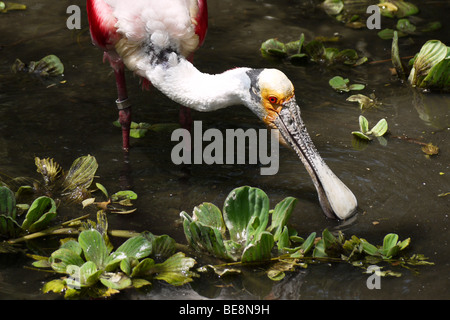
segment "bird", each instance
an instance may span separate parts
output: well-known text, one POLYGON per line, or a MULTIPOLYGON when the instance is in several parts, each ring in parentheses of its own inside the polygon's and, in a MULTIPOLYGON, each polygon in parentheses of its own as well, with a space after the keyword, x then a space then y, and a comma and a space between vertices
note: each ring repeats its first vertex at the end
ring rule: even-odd
POLYGON ((270 129, 278 132, 280 142, 294 150, 309 174, 317 191, 320 205, 326 217, 345 221, 357 212, 357 200, 351 190, 335 175, 322 158, 311 140, 300 114, 300 109, 296 101, 293 84, 281 70, 270 68, 260 68, 238 67, 216 74, 202 73, 192 62, 193 53, 202 45, 206 35, 208 26, 207 0, 87 0, 87 11, 92 43, 104 51, 104 59, 109 62, 114 71, 118 95, 116 102, 119 111, 119 121, 122 127, 122 148, 128 151, 131 116, 131 104, 128 98, 125 76, 125 67, 144 80, 144 84, 150 84, 169 98, 180 105, 180 119, 189 121, 190 109, 203 112, 209 112, 235 105, 242 105, 248 108, 270 129))

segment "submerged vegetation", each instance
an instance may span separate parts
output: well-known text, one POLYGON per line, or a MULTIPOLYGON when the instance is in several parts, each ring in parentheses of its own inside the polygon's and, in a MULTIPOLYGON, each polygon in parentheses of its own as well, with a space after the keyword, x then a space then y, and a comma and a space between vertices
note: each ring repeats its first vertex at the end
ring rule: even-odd
MULTIPOLYGON (((133 192, 127 190, 110 195, 101 183, 95 183, 96 190, 109 200, 97 202, 90 195, 97 164, 93 156, 85 156, 75 160, 70 170, 66 174, 53 159, 36 159, 37 171, 45 178, 39 189, 57 197, 55 202, 50 196, 38 196, 35 188, 30 206, 18 204, 17 199, 21 199, 23 190, 32 191, 27 187, 19 187, 15 193, 5 183, 0 189, 0 235, 3 240, 0 244, 0 253, 5 254, 24 252, 35 261, 31 264, 39 270, 49 270, 60 277, 44 284, 42 291, 64 294, 66 299, 76 299, 88 297, 108 297, 125 289, 151 288, 153 282, 162 281, 175 286, 187 284, 211 269, 219 277, 242 275, 242 271, 249 267, 264 270, 271 280, 278 281, 284 278, 285 274, 318 263, 347 263, 365 270, 371 264, 385 264, 391 268, 380 272, 382 276, 401 276, 401 272, 392 268, 403 267, 415 272, 414 266, 433 265, 421 254, 406 255, 411 239, 400 241, 397 234, 386 234, 382 245, 376 246, 357 236, 346 238, 342 232, 334 234, 326 229, 318 237, 315 231, 303 239, 288 223, 298 199, 289 196, 270 210, 268 195, 261 189, 245 186, 232 190, 224 202, 223 211, 211 203, 204 203, 194 208, 192 217, 183 211, 179 214, 183 219, 183 227, 188 245, 179 244, 168 235, 155 235, 146 230, 138 232, 122 230, 112 230, 108 227, 107 214, 118 212, 109 207, 113 202, 126 206, 138 196, 133 192), (96 222, 89 219, 89 213, 65 222, 54 223, 61 205, 82 205, 81 209, 95 204, 98 208, 96 222), (41 237, 60 237, 60 246, 48 256, 17 247, 41 237), (110 237, 129 238, 115 249, 110 237), (70 192, 85 195, 81 198, 69 196, 70 192), (22 211, 26 216, 19 221, 17 211, 22 211), (78 201, 63 201, 64 196, 78 201), (79 188, 85 191, 79 193, 79 188)), ((22 179, 10 179, 16 183, 22 179)))

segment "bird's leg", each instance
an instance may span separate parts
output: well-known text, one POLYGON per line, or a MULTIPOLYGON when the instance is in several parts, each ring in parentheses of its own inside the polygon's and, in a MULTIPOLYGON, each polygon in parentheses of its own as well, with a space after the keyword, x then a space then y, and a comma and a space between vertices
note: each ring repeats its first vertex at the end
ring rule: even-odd
POLYGON ((122 133, 123 147, 124 151, 128 152, 129 148, 129 140, 131 120, 131 104, 128 98, 127 90, 126 85, 124 68, 123 66, 114 70, 115 74, 118 94, 118 99, 116 100, 116 104, 119 111, 119 122, 122 128, 122 133))
POLYGON ((191 133, 192 123, 191 109, 184 106, 180 106, 179 118, 180 126, 185 129, 187 129, 191 133))

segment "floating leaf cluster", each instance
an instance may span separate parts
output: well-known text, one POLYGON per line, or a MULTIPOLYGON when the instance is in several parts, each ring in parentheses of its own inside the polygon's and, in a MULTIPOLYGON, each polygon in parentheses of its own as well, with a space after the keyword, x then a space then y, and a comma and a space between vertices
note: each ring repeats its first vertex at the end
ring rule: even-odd
POLYGON ((134 191, 130 190, 123 190, 115 193, 110 196, 108 192, 104 186, 100 183, 96 183, 97 187, 107 199, 104 201, 98 201, 94 198, 88 198, 82 201, 83 208, 91 205, 95 205, 99 208, 106 211, 114 213, 123 214, 129 214, 136 211, 136 208, 130 209, 133 205, 132 201, 137 199, 137 195, 134 191))
POLYGON ((386 119, 382 119, 378 121, 376 125, 371 129, 369 131, 369 123, 367 119, 363 116, 361 114, 359 117, 359 121, 360 131, 353 131, 352 134, 361 139, 369 141, 372 140, 371 136, 377 137, 378 138, 382 137, 386 133, 388 129, 388 125, 386 119))
MULTIPOLYGON (((386 264, 408 268, 417 265, 431 265, 423 255, 415 254, 409 257, 404 254, 411 240, 398 241, 398 235, 388 234, 380 247, 354 236, 347 240, 341 232, 335 235, 325 229, 319 238, 314 231, 306 238, 300 237, 296 231, 287 224, 298 199, 287 197, 270 210, 268 195, 261 189, 245 186, 232 190, 226 199, 222 211, 212 203, 204 203, 194 208, 192 217, 182 211, 184 233, 189 246, 195 250, 196 259, 208 261, 194 272, 193 267, 198 262, 185 254, 192 254, 192 250, 166 235, 156 236, 147 231, 139 233, 122 230, 109 230, 105 210, 97 211, 97 223, 88 220, 89 214, 55 225, 49 225, 56 215, 56 202, 46 196, 39 197, 28 207, 16 203, 17 194, 4 185, 0 190, 0 236, 7 239, 0 243, 0 253, 20 252, 17 247, 20 243, 29 242, 39 237, 68 235, 72 238, 62 239, 60 247, 48 256, 28 254, 34 260, 33 267, 49 269, 62 277, 45 283, 42 292, 52 292, 64 294, 65 298, 108 297, 124 289, 149 287, 155 280, 163 281, 176 286, 186 284, 210 269, 220 276, 239 273, 252 267, 264 270, 269 278, 275 281, 283 279, 286 272, 293 272, 314 263, 348 263, 364 269, 373 264, 386 264), (108 238, 112 236, 128 238, 116 250, 108 238), (28 211, 20 223, 18 216, 18 210, 28 211), (220 259, 223 263, 211 264, 210 256, 220 259)), ((49 159, 36 159, 38 170, 45 177, 44 181, 49 184, 68 179, 75 182, 89 181, 94 171, 89 163, 97 163, 92 159, 82 157, 74 162, 72 175, 65 174, 59 165, 49 159), (87 169, 90 174, 79 172, 80 168, 87 169)), ((97 183, 97 187, 110 200, 121 202, 135 199, 137 195, 127 190, 110 196, 104 185, 97 183)), ((398 271, 386 270, 381 273, 387 276, 400 276, 398 271)))
POLYGON ((25 218, 20 218, 17 213, 17 208, 16 195, 7 186, 2 186, 0 189, 0 238, 13 238, 29 232, 35 232, 44 229, 57 214, 57 208, 54 200, 45 196, 40 197, 34 200, 30 206, 26 205, 21 207, 26 207, 26 213, 25 218), (19 219, 23 219, 21 223, 19 219))
POLYGON ((387 28, 382 30, 378 32, 378 36, 382 39, 388 40, 393 38, 394 32, 398 32, 398 37, 404 37, 410 35, 416 35, 436 30, 441 28, 441 23, 436 21, 437 22, 431 22, 421 26, 417 26, 412 23, 407 19, 399 19, 396 24, 395 29, 387 28))
MULTIPOLYGON (((53 280, 45 284, 43 288, 44 293, 51 292, 64 293, 66 299, 84 297, 106 297, 128 288, 139 288, 151 285, 152 280, 162 280, 172 285, 178 286, 190 282, 195 275, 190 270, 195 263, 194 259, 186 257, 184 253, 176 252, 175 241, 167 236, 155 236, 148 232, 132 237, 127 240, 113 252, 106 232, 105 217, 98 217, 99 222, 103 221, 99 227, 93 228, 94 223, 88 223, 87 228, 80 233, 77 239, 66 239, 58 250, 54 251, 50 257, 31 255, 36 261, 32 264, 39 268, 50 268, 57 273, 65 275, 62 279, 53 280), (157 264, 156 260, 163 261, 157 264)), ((99 212, 100 216, 105 213, 99 212)))
POLYGON ((367 57, 360 57, 356 51, 357 50, 349 49, 340 50, 336 48, 326 47, 321 40, 313 40, 305 44, 304 34, 302 34, 299 40, 286 43, 281 42, 276 39, 270 39, 265 41, 261 46, 262 57, 274 59, 286 59, 294 64, 301 64, 308 60, 319 63, 323 63, 327 65, 338 64, 342 64, 352 66, 357 66, 367 62, 367 57))
POLYGON ((434 89, 441 89, 445 91, 450 91, 450 48, 438 40, 428 40, 422 47, 420 51, 410 62, 411 70, 407 81, 413 86, 420 88, 434 89))
POLYGON ((26 10, 26 5, 7 1, 0 1, 0 13, 6 13, 10 11, 19 10, 26 10))
POLYGON ((363 90, 366 86, 362 84, 349 84, 350 80, 346 78, 346 79, 340 76, 336 76, 329 80, 329 82, 330 86, 335 90, 339 92, 345 92, 363 90))
MULTIPOLYGON (((296 231, 288 227, 287 223, 297 200, 291 197, 286 198, 275 206, 274 210, 269 210, 269 199, 261 189, 245 186, 233 190, 224 202, 223 213, 214 205, 210 203, 204 203, 194 208, 192 217, 185 212, 180 213, 184 220, 183 225, 186 238, 190 246, 198 252, 204 252, 226 261, 233 261, 221 264, 204 266, 198 271, 206 271, 211 269, 220 276, 227 274, 240 273, 240 266, 259 265, 266 265, 267 275, 273 280, 281 280, 284 276, 286 271, 293 271, 299 266, 305 268, 309 263, 320 262, 346 262, 358 267, 365 268, 371 264, 382 263, 389 263, 407 268, 412 265, 431 265, 423 255, 414 255, 409 258, 399 254, 410 245, 410 238, 398 242, 398 235, 394 234, 385 235, 382 246, 371 245, 367 240, 354 236, 346 240, 341 231, 337 237, 325 228, 321 237, 317 237, 315 232, 311 233, 306 239, 299 237, 296 231)), ((399 272, 390 271, 383 274, 399 276, 399 272)))
POLYGON ((64 72, 64 66, 60 59, 55 55, 49 55, 36 62, 32 61, 26 64, 19 59, 15 61, 11 68, 14 73, 20 72, 36 74, 42 77, 53 77, 62 75, 64 72))

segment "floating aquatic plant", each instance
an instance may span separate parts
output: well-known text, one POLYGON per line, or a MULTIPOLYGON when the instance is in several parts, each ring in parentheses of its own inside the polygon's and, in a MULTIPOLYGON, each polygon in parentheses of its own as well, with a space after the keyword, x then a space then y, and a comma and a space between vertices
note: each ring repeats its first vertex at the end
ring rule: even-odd
POLYGON ((420 51, 411 62, 412 68, 407 81, 412 85, 421 88, 437 88, 449 91, 450 89, 450 48, 438 40, 428 40, 422 47, 420 51))
POLYGON ((274 59, 286 59, 295 64, 299 64, 308 59, 314 62, 327 64, 328 65, 341 63, 342 64, 352 66, 357 66, 367 62, 367 57, 360 57, 356 51, 357 50, 349 49, 340 50, 336 48, 326 47, 321 40, 313 40, 306 43, 304 39, 304 34, 302 34, 299 40, 290 42, 285 44, 275 39, 266 40, 261 46, 261 53, 263 57, 274 59))
POLYGON ((68 172, 64 172, 62 169, 54 160, 49 158, 45 159, 35 158, 35 163, 37 168, 37 172, 42 175, 44 182, 43 184, 38 183, 37 188, 41 191, 53 197, 60 197, 66 200, 79 202, 88 197, 90 192, 88 190, 92 183, 98 168, 98 164, 94 156, 88 155, 77 158, 72 164, 68 172))
POLYGON ((414 35, 418 35, 440 29, 442 26, 440 22, 436 21, 431 22, 421 25, 416 26, 416 25, 412 23, 407 19, 399 19, 396 24, 395 29, 387 28, 382 30, 377 33, 380 38, 385 40, 392 39, 394 35, 394 31, 398 33, 398 37, 402 37, 414 35))
POLYGON ((279 241, 283 237, 280 245, 284 243, 288 234, 286 223, 296 201, 294 198, 287 198, 276 206, 272 214, 272 222, 269 226, 269 198, 261 189, 244 186, 233 190, 225 201, 222 214, 221 210, 212 203, 204 203, 194 208, 192 217, 185 212, 180 214, 183 219, 183 227, 188 243, 197 251, 206 251, 222 259, 247 262, 267 260, 271 258, 271 253, 274 243, 279 241), (226 238, 227 230, 230 238, 226 238))
POLYGON ((418 7, 413 4, 413 3, 402 0, 381 0, 378 6, 379 6, 381 15, 391 18, 403 18, 408 16, 417 14, 419 11, 418 7))
POLYGON ((107 237, 107 225, 104 213, 100 211, 97 224, 91 222, 86 225, 86 230, 81 231, 77 239, 68 239, 63 242, 59 249, 53 252, 50 257, 31 255, 34 260, 33 266, 40 268, 50 268, 54 271, 65 276, 61 279, 53 280, 45 284, 43 288, 44 293, 50 292, 63 293, 67 299, 87 296, 94 297, 107 297, 129 287, 139 288, 150 285, 153 280, 161 280, 173 285, 177 286, 189 283, 196 274, 189 270, 194 266, 195 260, 180 252, 176 252, 175 241, 167 236, 155 236, 148 232, 131 237, 127 240, 114 251, 107 237), (155 260, 162 261, 158 264, 155 260))
POLYGON ((16 59, 15 63, 13 64, 11 68, 14 73, 19 72, 32 73, 44 77, 50 77, 59 76, 64 73, 64 66, 59 58, 55 55, 49 55, 36 62, 32 61, 27 64, 23 63, 20 59, 16 59))
POLYGON ((388 129, 388 125, 386 119, 382 119, 378 121, 376 125, 371 129, 369 131, 369 123, 367 119, 363 116, 361 114, 359 117, 359 121, 360 131, 353 131, 352 134, 361 139, 369 141, 372 140, 371 136, 373 136, 379 138, 383 136, 387 131, 388 129))
MULTIPOLYGON (((326 229, 322 233, 321 237, 316 237, 316 232, 312 232, 306 239, 299 236, 296 231, 288 227, 288 221, 297 201, 294 197, 287 197, 275 206, 274 210, 269 210, 269 200, 267 196, 261 189, 246 186, 233 189, 224 202, 223 211, 211 203, 204 203, 194 208, 192 216, 182 211, 180 215, 184 219, 183 226, 187 241, 192 248, 198 252, 205 252, 225 261, 225 263, 213 265, 205 265, 197 270, 204 272, 212 270, 220 276, 241 272, 240 266, 254 265, 265 266, 268 277, 274 280, 281 280, 287 271, 293 271, 298 267, 307 267, 308 264, 318 262, 346 262, 358 267, 365 268, 372 264, 381 263, 389 263, 407 268, 416 265, 431 265, 423 255, 414 255, 407 257, 400 253, 410 245, 410 238, 398 242, 398 235, 392 234, 386 235, 381 246, 372 245, 367 240, 354 236, 346 240, 342 232, 336 236, 326 229)), ((399 276, 400 272, 386 271, 382 275, 399 276)))
POLYGON ((410 60, 409 66, 404 66, 401 62, 398 47, 398 38, 397 33, 395 31, 393 39, 391 51, 391 56, 392 62, 398 76, 403 80, 407 80, 408 83, 415 87, 423 89, 436 89, 446 91, 450 91, 450 48, 440 41, 438 40, 429 40, 423 45, 420 51, 416 54, 414 58, 410 60))
POLYGON ((375 108, 380 107, 382 103, 378 101, 378 100, 372 92, 369 96, 367 96, 362 94, 358 94, 349 96, 346 100, 350 102, 358 102, 359 106, 361 110, 365 110, 371 108, 375 108))
POLYGON ((14 238, 26 233, 32 233, 44 229, 49 224, 51 220, 55 218, 57 213, 56 211, 57 207, 53 199, 45 196, 39 197, 33 201, 29 207, 27 208, 25 217, 21 223, 17 214, 17 206, 15 194, 6 186, 2 186, 0 189, 0 237, 9 238, 14 238))
POLYGON ((106 200, 102 201, 98 201, 94 198, 88 198, 82 201, 83 208, 90 205, 95 205, 101 209, 114 213, 123 214, 128 214, 136 211, 136 208, 130 209, 131 206, 133 206, 132 201, 137 199, 137 194, 131 190, 123 190, 115 193, 110 196, 108 192, 104 186, 100 183, 96 183, 97 188, 99 189, 106 198, 106 200))
POLYGON ((346 79, 340 76, 335 76, 329 80, 329 85, 335 90, 339 92, 345 92, 363 90, 366 86, 362 84, 349 84, 350 80, 346 78, 346 79))
POLYGON ((7 1, 0 1, 0 13, 7 13, 8 11, 21 10, 26 10, 26 5, 7 1))

